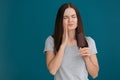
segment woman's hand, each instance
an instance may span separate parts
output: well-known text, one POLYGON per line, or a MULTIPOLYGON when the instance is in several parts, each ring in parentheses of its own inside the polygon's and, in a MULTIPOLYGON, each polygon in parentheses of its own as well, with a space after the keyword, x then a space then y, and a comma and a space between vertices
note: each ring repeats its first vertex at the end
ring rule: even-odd
POLYGON ((79 49, 80 53, 83 57, 85 61, 87 70, 92 77, 95 78, 98 76, 99 68, 97 57, 96 55, 91 55, 91 51, 90 48, 86 47, 82 48, 79 49))
POLYGON ((62 46, 66 47, 66 46, 68 42, 68 29, 66 24, 64 27, 64 28, 62 40, 62 46))
POLYGON ((79 49, 81 55, 84 57, 89 57, 91 55, 91 51, 90 48, 86 47, 82 48, 79 49))

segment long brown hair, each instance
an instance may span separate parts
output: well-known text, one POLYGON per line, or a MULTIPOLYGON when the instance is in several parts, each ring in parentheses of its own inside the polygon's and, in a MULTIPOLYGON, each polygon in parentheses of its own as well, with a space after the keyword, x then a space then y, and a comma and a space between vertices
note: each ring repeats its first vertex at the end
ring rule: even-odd
POLYGON ((62 5, 59 9, 57 13, 55 25, 54 32, 52 36, 53 36, 54 40, 54 47, 55 55, 56 53, 59 49, 60 46, 62 42, 63 28, 63 17, 65 9, 67 9, 69 7, 74 9, 76 13, 78 19, 76 31, 75 35, 77 42, 78 47, 87 47, 88 45, 84 35, 83 25, 82 22, 81 17, 77 8, 71 3, 66 3, 62 5))

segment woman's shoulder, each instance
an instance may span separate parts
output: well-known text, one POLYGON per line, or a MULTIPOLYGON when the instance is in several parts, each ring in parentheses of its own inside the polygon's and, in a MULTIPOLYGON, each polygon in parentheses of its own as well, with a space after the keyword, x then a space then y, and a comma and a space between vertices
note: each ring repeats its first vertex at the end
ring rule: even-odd
POLYGON ((49 39, 53 39, 52 35, 50 35, 46 38, 49 39))
POLYGON ((49 35, 46 40, 46 41, 50 42, 48 41, 53 41, 54 40, 52 36, 53 35, 49 35))
POLYGON ((88 44, 88 46, 91 50, 93 54, 96 54, 97 52, 96 44, 93 38, 89 36, 87 36, 85 37, 88 44))
POLYGON ((54 45, 53 37, 52 36, 48 36, 46 39, 45 44, 44 52, 49 50, 52 51, 53 51, 54 45))
POLYGON ((85 36, 86 39, 88 43, 94 43, 94 39, 90 36, 85 36))
POLYGON ((88 40, 93 38, 90 36, 85 36, 85 38, 88 40))

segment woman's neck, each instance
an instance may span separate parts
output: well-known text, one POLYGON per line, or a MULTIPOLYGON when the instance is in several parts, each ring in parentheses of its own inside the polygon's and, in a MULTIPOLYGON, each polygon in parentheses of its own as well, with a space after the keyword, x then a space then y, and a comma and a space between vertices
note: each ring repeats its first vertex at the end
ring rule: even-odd
POLYGON ((69 41, 71 41, 75 40, 75 30, 72 30, 68 32, 68 37, 69 41))
POLYGON ((75 37, 75 30, 72 30, 68 32, 68 45, 71 46, 77 45, 75 37))

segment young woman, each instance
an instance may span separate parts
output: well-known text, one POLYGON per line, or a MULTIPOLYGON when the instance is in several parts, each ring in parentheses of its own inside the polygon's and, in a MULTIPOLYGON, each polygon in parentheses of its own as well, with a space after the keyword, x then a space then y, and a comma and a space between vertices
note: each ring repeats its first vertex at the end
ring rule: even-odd
POLYGON ((54 80, 88 80, 88 73, 94 78, 98 77, 99 67, 96 54, 97 52, 96 46, 94 41, 91 37, 85 36, 84 35, 83 27, 81 18, 79 12, 75 6, 71 3, 65 3, 59 8, 56 19, 55 25, 55 29, 53 35, 48 37, 46 40, 45 44, 45 48, 44 50, 46 54, 46 61, 47 67, 49 71, 53 76, 54 74, 54 80))

